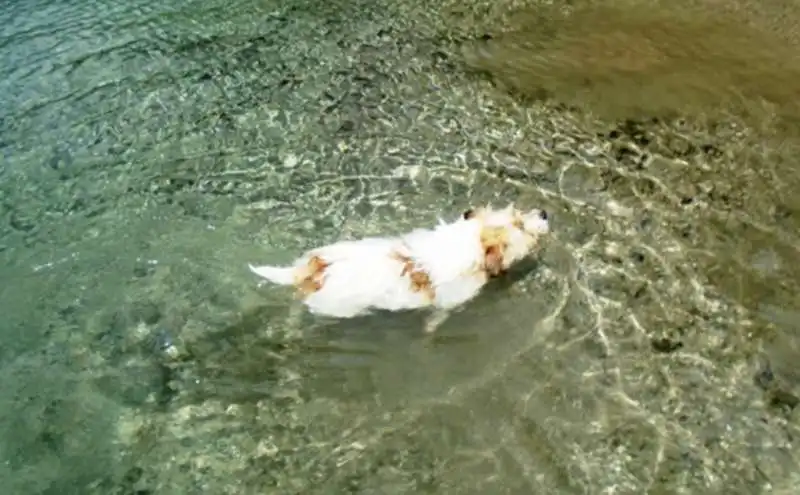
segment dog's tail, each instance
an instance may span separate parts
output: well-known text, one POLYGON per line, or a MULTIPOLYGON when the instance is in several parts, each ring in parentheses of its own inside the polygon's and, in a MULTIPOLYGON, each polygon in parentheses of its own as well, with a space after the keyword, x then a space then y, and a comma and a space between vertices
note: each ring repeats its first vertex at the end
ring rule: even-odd
POLYGON ((295 281, 295 267, 280 267, 263 265, 265 266, 255 266, 250 263, 249 267, 252 272, 261 277, 275 284, 282 285, 292 285, 295 281))

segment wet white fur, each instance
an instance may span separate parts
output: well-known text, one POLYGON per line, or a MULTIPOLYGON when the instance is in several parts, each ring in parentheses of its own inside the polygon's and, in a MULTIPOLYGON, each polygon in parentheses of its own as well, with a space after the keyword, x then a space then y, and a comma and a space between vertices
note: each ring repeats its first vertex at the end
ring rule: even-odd
POLYGON ((344 318, 366 314, 375 309, 396 311, 430 307, 437 310, 429 320, 427 330, 432 331, 446 319, 447 313, 475 297, 488 282, 488 274, 483 269, 484 249, 481 243, 481 230, 488 226, 506 228, 509 242, 505 252, 504 269, 530 254, 536 246, 539 236, 549 231, 549 222, 540 218, 539 210, 532 210, 523 216, 523 230, 514 225, 515 210, 510 206, 501 210, 494 210, 489 207, 481 209, 481 213, 470 219, 460 218, 453 222, 440 221, 435 227, 415 230, 397 237, 372 237, 338 242, 311 250, 303 254, 290 266, 250 266, 251 271, 275 284, 292 285, 313 256, 321 258, 328 264, 324 271, 322 286, 319 290, 304 297, 303 302, 313 314, 344 318), (435 296, 432 302, 424 292, 415 292, 412 288, 408 276, 403 276, 404 262, 398 258, 398 254, 411 260, 430 277, 435 296))

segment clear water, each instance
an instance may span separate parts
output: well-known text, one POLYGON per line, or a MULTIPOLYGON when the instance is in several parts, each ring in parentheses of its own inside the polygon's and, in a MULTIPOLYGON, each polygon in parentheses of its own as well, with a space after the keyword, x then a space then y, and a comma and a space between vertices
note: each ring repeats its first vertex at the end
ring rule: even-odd
MULTIPOLYGON (((0 478, 7 494, 626 493, 795 493, 800 480, 794 443, 797 433, 798 279, 797 154, 768 147, 751 131, 735 124, 718 125, 711 133, 687 123, 614 126, 542 105, 519 105, 441 55, 463 25, 453 11, 462 3, 326 1, 56 1, 4 1, 0 10, 0 361, 0 478), (539 261, 497 285, 428 340, 420 334, 420 314, 392 315, 338 323, 320 322, 295 309, 287 292, 259 286, 246 269, 247 262, 285 261, 304 248, 339 238, 402 231, 488 200, 544 207, 553 212, 555 233, 539 261)), ((468 14, 480 20, 483 10, 477 4, 468 14)))

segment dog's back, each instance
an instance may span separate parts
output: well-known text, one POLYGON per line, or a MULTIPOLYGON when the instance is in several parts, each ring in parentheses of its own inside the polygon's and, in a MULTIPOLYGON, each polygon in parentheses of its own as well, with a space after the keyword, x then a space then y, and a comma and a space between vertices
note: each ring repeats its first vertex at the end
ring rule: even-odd
POLYGON ((367 313, 372 309, 396 310, 417 308, 427 305, 424 294, 409 291, 409 281, 404 275, 404 262, 398 255, 402 247, 398 240, 380 239, 365 239, 360 241, 352 241, 347 248, 335 244, 331 249, 324 247, 313 252, 328 261, 320 289, 307 295, 304 301, 312 313, 338 317, 351 317, 367 313))
POLYGON ((454 307, 474 297, 486 283, 487 277, 481 266, 483 252, 480 242, 480 223, 469 220, 460 220, 450 224, 441 224, 430 230, 418 230, 406 235, 403 239, 413 256, 415 262, 429 275, 434 295, 434 302, 437 307, 444 308, 454 307))

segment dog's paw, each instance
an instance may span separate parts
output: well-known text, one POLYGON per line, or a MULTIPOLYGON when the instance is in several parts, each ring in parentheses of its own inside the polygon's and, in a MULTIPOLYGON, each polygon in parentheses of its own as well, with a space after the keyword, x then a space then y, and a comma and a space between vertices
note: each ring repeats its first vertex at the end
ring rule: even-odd
POLYGON ((437 331, 440 326, 447 320, 450 315, 450 312, 446 310, 436 310, 426 318, 424 328, 426 334, 431 334, 437 331))

